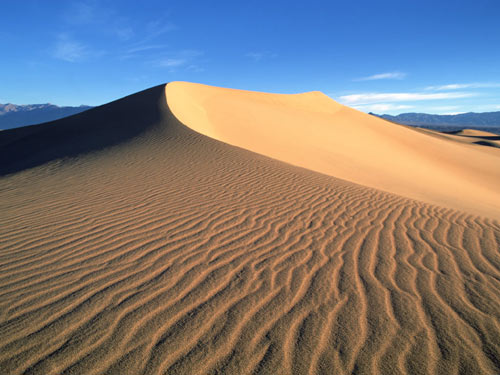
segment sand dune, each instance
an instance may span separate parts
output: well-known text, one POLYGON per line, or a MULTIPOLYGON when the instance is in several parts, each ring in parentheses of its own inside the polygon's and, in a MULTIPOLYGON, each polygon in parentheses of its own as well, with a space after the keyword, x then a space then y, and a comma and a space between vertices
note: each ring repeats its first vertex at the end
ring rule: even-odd
MULTIPOLYGON (((221 101, 200 86, 170 84, 145 91, 70 118, 43 125, 5 131, 0 134, 0 318, 0 374, 494 374, 500 372, 500 224, 495 218, 497 205, 488 210, 487 188, 472 180, 466 190, 475 196, 485 217, 475 216, 476 212, 449 208, 457 204, 455 193, 443 206, 428 203, 444 192, 429 174, 425 202, 400 195, 412 186, 403 170, 392 175, 385 164, 374 161, 384 180, 391 177, 398 195, 333 177, 348 168, 315 171, 346 156, 346 166, 363 162, 351 180, 359 183, 362 170, 375 186, 371 162, 349 153, 348 143, 357 140, 368 148, 376 141, 403 151, 400 159, 424 163, 418 156, 436 147, 464 153, 444 162, 435 155, 426 155, 442 173, 446 164, 471 157, 445 176, 456 179, 497 177, 499 171, 470 171, 473 161, 482 160, 491 168, 497 155, 473 145, 461 144, 383 122, 374 125, 348 122, 367 119, 317 93, 289 97, 244 93, 220 89, 228 103, 218 118, 221 101), (300 160, 289 151, 296 119, 305 119, 310 111, 315 112, 302 138, 305 145, 296 146, 300 160), (334 130, 344 138, 334 141, 339 154, 333 155, 314 130, 324 126, 325 137, 333 137, 330 126, 352 124, 352 129, 334 130), (229 116, 248 133, 247 139, 264 144, 243 149, 245 138, 230 130, 229 116), (261 106, 268 108, 271 123, 261 122, 261 106), (280 133, 289 121, 289 132, 280 133), (433 146, 423 148, 424 138, 433 146)), ((376 152, 364 151, 364 158, 378 154, 399 169, 404 164, 378 143, 376 152)), ((420 187, 416 171, 414 191, 420 187)))
POLYGON ((489 132, 475 129, 463 129, 463 130, 455 132, 456 135, 464 136, 479 137, 498 137, 498 135, 494 133, 489 132))
MULTIPOLYGON (((489 147, 500 148, 500 136, 496 134, 484 131, 473 129, 465 129, 460 131, 450 132, 444 133, 433 130, 427 129, 419 129, 419 131, 438 137, 460 143, 478 146, 485 146, 489 147)), ((497 151, 487 150, 488 153, 499 152, 497 149, 497 151)))
POLYGON ((220 88, 185 82, 174 82, 167 86, 167 100, 172 111, 179 120, 196 131, 227 143, 237 146, 299 166, 364 185, 428 202, 500 218, 500 150, 477 150, 437 137, 431 137, 406 126, 397 126, 374 116, 368 115, 337 103, 320 92, 291 95, 268 94, 220 88))

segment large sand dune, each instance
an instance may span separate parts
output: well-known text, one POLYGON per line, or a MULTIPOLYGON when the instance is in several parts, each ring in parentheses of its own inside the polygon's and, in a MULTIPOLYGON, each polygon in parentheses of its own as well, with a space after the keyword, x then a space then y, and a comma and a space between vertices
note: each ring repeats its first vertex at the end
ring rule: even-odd
POLYGON ((500 371, 500 227, 495 186, 499 173, 497 148, 460 142, 371 119, 316 93, 287 96, 250 93, 175 82, 145 91, 69 118, 46 124, 0 132, 0 374, 494 374, 500 371))
POLYGON ((410 127, 395 125, 377 117, 363 113, 337 103, 319 91, 295 95, 268 94, 214 87, 184 82, 173 82, 167 86, 167 101, 174 115, 182 122, 198 132, 228 143, 299 166, 379 189, 432 203, 465 210, 479 214, 500 216, 500 149, 480 150, 437 137, 431 137, 410 127))

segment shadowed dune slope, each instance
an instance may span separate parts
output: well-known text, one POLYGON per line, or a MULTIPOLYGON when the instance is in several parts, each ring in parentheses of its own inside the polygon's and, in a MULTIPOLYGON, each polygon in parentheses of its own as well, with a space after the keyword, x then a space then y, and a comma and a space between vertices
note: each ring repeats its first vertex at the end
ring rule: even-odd
POLYGON ((99 150, 124 142, 133 138, 159 124, 163 120, 165 107, 163 93, 165 85, 160 85, 113 102, 67 118, 41 124, 0 131, 0 176, 30 168, 56 160, 63 161, 69 158, 99 150))
POLYGON ((86 115, 58 121, 48 126, 5 132, 0 139, 20 160, 2 153, 2 171, 17 171, 0 177, 0 374, 312 374, 494 374, 500 372, 500 225, 497 221, 387 193, 272 159, 204 136, 181 124, 167 108, 164 87, 157 87, 89 111, 86 115))
POLYGON ((479 149, 473 146, 452 141, 442 137, 433 137, 405 126, 399 126, 339 104, 320 92, 291 95, 270 94, 214 87, 186 82, 174 82, 167 85, 167 100, 172 111, 179 120, 196 131, 216 139, 296 165, 361 184, 427 202, 498 218, 500 213, 500 150, 492 147, 479 149))

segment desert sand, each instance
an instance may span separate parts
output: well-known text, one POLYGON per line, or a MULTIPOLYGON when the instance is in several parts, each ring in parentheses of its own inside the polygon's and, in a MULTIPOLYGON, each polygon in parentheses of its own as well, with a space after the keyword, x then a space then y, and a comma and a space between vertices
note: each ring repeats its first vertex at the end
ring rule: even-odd
POLYGON ((500 372, 500 154, 497 147, 460 140, 456 137, 490 137, 483 134, 444 135, 392 124, 345 107, 318 92, 293 95, 264 94, 174 81, 56 122, 0 132, 0 374, 495 374, 500 372))
POLYGON ((464 129, 460 131, 448 132, 444 133, 432 130, 426 129, 421 129, 417 128, 417 130, 431 134, 435 136, 443 138, 457 142, 464 143, 472 145, 485 146, 500 148, 500 136, 496 134, 484 131, 473 129, 464 129))

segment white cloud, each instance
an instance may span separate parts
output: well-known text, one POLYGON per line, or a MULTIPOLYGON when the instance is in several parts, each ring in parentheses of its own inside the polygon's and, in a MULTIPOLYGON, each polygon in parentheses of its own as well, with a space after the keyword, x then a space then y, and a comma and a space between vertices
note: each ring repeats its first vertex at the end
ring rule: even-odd
POLYGON ((380 104, 362 105, 356 105, 352 107, 356 109, 365 112, 372 112, 379 113, 384 112, 384 113, 388 112, 392 112, 410 109, 414 107, 410 105, 397 105, 389 103, 378 103, 380 104))
POLYGON ((476 93, 458 92, 452 93, 364 93, 340 96, 339 99, 342 103, 349 105, 357 105, 377 103, 392 102, 417 101, 432 100, 454 99, 471 97, 477 95, 476 93))
POLYGON ((485 82, 481 83, 457 83, 438 86, 429 86, 425 88, 426 90, 437 91, 448 90, 452 90, 472 88, 496 88, 500 87, 500 83, 488 82, 485 82))
POLYGON ((457 114, 471 112, 488 112, 500 110, 500 105, 490 104, 481 104, 479 105, 452 106, 438 106, 426 107, 425 111, 426 113, 445 114, 457 114))
POLYGON ((470 85, 470 84, 447 84, 449 85, 436 86, 432 86, 426 87, 426 90, 440 91, 445 90, 452 90, 468 88, 472 87, 470 85))
POLYGON ((449 113, 453 112, 457 112, 460 108, 459 106, 455 106, 451 105, 449 106, 438 106, 428 107, 429 114, 430 113, 441 113, 445 112, 449 113))
POLYGON ((396 72, 389 72, 377 74, 369 76, 356 79, 354 80, 357 81, 380 80, 387 79, 401 79, 405 78, 407 74, 402 72, 394 71, 396 72))
POLYGON ((69 62, 76 62, 81 60, 85 58, 88 54, 88 48, 83 44, 72 39, 66 34, 60 34, 57 41, 55 46, 53 55, 55 58, 63 60, 69 62))

